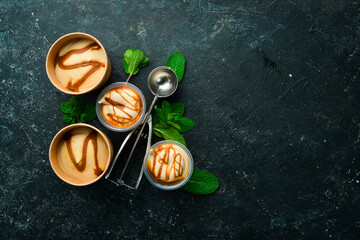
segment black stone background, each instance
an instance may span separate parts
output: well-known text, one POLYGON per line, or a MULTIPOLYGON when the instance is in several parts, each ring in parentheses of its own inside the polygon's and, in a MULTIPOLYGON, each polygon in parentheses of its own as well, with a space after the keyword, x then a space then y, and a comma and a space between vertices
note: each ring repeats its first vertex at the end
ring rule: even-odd
MULTIPOLYGON (((254 0, 232 1, 199 0, 167 1, 163 0, 147 1, 20 1, 2 0, 0 4, 0 85, 1 94, 0 117, 0 239, 359 239, 360 233, 360 170, 359 159, 360 137, 359 93, 360 49, 360 2, 356 0, 254 0), (195 121, 196 126, 184 135, 197 167, 209 171, 218 176, 221 186, 215 194, 208 196, 196 196, 180 191, 167 192, 155 189, 144 178, 138 191, 114 186, 105 179, 86 187, 74 187, 62 182, 53 172, 48 161, 48 148, 53 137, 64 125, 59 105, 71 97, 56 90, 48 79, 45 70, 45 60, 47 52, 53 42, 63 35, 75 31, 86 32, 98 38, 104 46, 111 61, 113 70, 108 83, 123 81, 128 77, 123 68, 123 54, 127 48, 141 49, 150 59, 150 63, 130 80, 142 90, 149 104, 152 96, 146 85, 146 78, 152 69, 165 63, 168 56, 178 50, 186 57, 186 73, 176 93, 166 100, 173 102, 184 102, 187 116, 195 121)), ((95 120, 91 124, 105 131, 113 141, 116 150, 124 134, 112 133, 95 120)), ((100 89, 84 96, 87 102, 94 103, 100 89)))

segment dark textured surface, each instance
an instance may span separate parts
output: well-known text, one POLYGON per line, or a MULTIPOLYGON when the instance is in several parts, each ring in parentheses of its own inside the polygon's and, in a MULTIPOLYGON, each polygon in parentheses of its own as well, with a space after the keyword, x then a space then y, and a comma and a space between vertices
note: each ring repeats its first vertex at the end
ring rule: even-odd
MULTIPOLYGON (((360 2, 353 0, 216 1, 212 0, 188 1, 78 1, 0 1, 0 87, 1 93, 0 144, 0 239, 186 239, 358 239, 360 235, 360 166, 359 162, 360 136, 360 2), (180 191, 166 192, 155 189, 144 179, 139 191, 118 188, 104 180, 87 187, 74 187, 64 183, 53 173, 48 160, 48 147, 54 135, 65 125, 61 120, 59 105, 70 97, 55 89, 46 76, 45 60, 48 49, 55 40, 64 34, 76 31, 82 31, 93 35, 101 41, 108 53, 113 69, 109 82, 124 81, 127 76, 123 68, 123 54, 127 48, 139 48, 151 59, 150 64, 130 81, 142 90, 148 102, 153 98, 146 84, 147 75, 154 67, 165 64, 167 57, 178 49, 187 59, 186 72, 177 92, 168 101, 185 103, 187 116, 195 121, 196 127, 184 135, 197 167, 214 173, 220 180, 221 187, 214 195, 203 197, 195 196, 180 191)), ((111 133, 96 120, 91 123, 109 134, 117 150, 120 144, 119 134, 111 133)), ((85 95, 86 101, 94 103, 100 90, 85 95)))

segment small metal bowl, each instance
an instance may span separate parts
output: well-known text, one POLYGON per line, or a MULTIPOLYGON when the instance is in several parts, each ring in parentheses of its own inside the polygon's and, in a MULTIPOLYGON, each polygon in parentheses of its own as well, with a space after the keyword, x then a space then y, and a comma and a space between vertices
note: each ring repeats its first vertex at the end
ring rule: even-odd
POLYGON ((150 147, 150 148, 145 155, 143 165, 144 163, 143 169, 144 167, 144 173, 149 182, 154 186, 162 190, 174 190, 179 188, 185 185, 189 180, 192 174, 194 166, 194 164, 192 156, 189 150, 183 145, 178 142, 170 140, 164 140, 159 142, 158 142, 150 147), (180 182, 173 185, 166 185, 155 181, 151 176, 147 167, 147 163, 150 152, 159 146, 165 144, 172 144, 177 146, 181 148, 186 153, 189 158, 189 164, 190 164, 188 173, 186 177, 180 182))
POLYGON ((133 129, 143 122, 144 116, 145 118, 146 108, 146 101, 144 96, 140 89, 139 89, 134 85, 129 83, 123 82, 118 82, 109 85, 102 90, 97 99, 96 104, 96 111, 98 118, 103 125, 107 128, 113 131, 118 132, 125 132, 129 131, 133 129), (116 127, 108 123, 104 118, 101 109, 101 104, 99 104, 99 102, 107 92, 114 88, 118 87, 120 86, 126 86, 131 88, 137 92, 141 98, 143 106, 143 107, 140 118, 137 121, 137 122, 130 126, 124 128, 116 127))

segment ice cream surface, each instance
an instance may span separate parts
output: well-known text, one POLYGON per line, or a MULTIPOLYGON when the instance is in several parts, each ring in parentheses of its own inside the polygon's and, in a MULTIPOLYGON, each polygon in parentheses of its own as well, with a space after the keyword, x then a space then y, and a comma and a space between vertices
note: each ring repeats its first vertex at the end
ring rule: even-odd
POLYGON ((59 51, 55 61, 55 74, 63 86, 72 91, 77 92, 85 91, 96 85, 103 77, 106 71, 105 66, 107 59, 105 51, 95 42, 89 39, 82 38, 70 41, 63 46, 59 51))
POLYGON ((110 90, 103 96, 99 102, 101 105, 101 113, 105 121, 109 124, 115 127, 120 128, 124 128, 129 127, 136 123, 140 118, 142 114, 143 108, 143 103, 141 98, 138 92, 132 88, 128 86, 120 86, 114 88, 110 90))
POLYGON ((60 166, 66 174, 74 178, 78 178, 86 181, 94 179, 101 175, 106 167, 109 155, 108 148, 104 139, 97 131, 88 128, 82 127, 70 131, 63 136, 58 148, 57 155, 60 166))
POLYGON ((174 185, 184 180, 189 173, 190 169, 190 159, 187 153, 180 147, 174 144, 170 144, 166 143, 156 147, 155 149, 151 150, 147 159, 146 166, 149 174, 152 179, 157 182, 164 185, 174 185))

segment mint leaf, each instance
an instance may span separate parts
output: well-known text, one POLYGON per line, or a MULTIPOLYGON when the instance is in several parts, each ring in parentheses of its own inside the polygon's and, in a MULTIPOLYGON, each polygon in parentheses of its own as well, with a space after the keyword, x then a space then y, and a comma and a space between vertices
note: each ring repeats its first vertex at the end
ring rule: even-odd
POLYGON ((153 125, 158 124, 156 123, 160 123, 159 115, 155 112, 155 114, 153 114, 152 119, 153 125))
POLYGON ((180 129, 177 130, 180 132, 185 132, 193 128, 195 124, 192 120, 188 118, 183 117, 179 119, 174 121, 174 122, 180 126, 180 129))
POLYGON ((167 125, 168 124, 172 126, 178 130, 178 132, 180 128, 181 130, 181 127, 177 124, 173 122, 169 121, 167 121, 167 125))
POLYGON ((172 111, 172 110, 171 106, 169 102, 165 100, 163 100, 162 103, 162 108, 165 115, 168 116, 168 113, 169 115, 172 111))
POLYGON ((218 188, 219 187, 219 183, 218 179, 214 175, 209 172, 202 170, 197 169, 193 169, 193 172, 191 177, 189 180, 181 189, 190 193, 200 195, 206 195, 214 193, 218 188))
POLYGON ((126 73, 132 75, 136 75, 141 67, 143 67, 147 65, 149 61, 149 58, 146 57, 140 49, 134 50, 136 49, 128 49, 124 54, 124 66, 126 73))
POLYGON ((157 136, 161 138, 163 138, 163 137, 161 133, 157 131, 153 128, 153 133, 157 136))
POLYGON ((83 98, 79 96, 73 96, 72 98, 71 96, 70 103, 72 104, 72 108, 70 114, 71 116, 75 117, 80 115, 84 108, 85 103, 83 98))
POLYGON ((157 118, 158 118, 160 123, 166 127, 167 127, 167 117, 164 112, 161 108, 155 107, 156 115, 157 113, 157 118))
POLYGON ((75 118, 67 114, 66 114, 62 116, 62 120, 66 123, 68 124, 72 124, 75 123, 75 118))
POLYGON ((166 66, 171 68, 176 74, 178 79, 178 82, 180 82, 184 74, 185 68, 185 59, 183 55, 179 52, 178 51, 169 56, 169 57, 166 63, 166 66))
POLYGON ((180 116, 178 117, 182 117, 184 113, 184 104, 180 103, 172 103, 171 105, 171 109, 172 113, 176 113, 180 116))
POLYGON ((72 110, 72 105, 68 102, 62 102, 60 107, 63 112, 66 113, 70 113, 72 110))
POLYGON ((171 115, 170 119, 173 120, 171 119, 177 120, 181 117, 178 113, 173 113, 169 114, 171 115))
POLYGON ((145 56, 145 58, 139 66, 140 67, 145 67, 149 62, 149 58, 145 56))
POLYGON ((176 103, 172 104, 164 100, 162 103, 162 108, 155 106, 155 113, 153 116, 153 126, 154 124, 153 130, 154 134, 159 137, 168 140, 174 140, 183 143, 185 146, 185 141, 183 137, 179 132, 185 132, 193 128, 195 124, 192 120, 187 118, 181 117, 184 112, 184 104, 180 103, 176 103))
POLYGON ((72 107, 75 103, 75 100, 76 102, 78 98, 82 98, 79 96, 72 96, 69 101, 69 102, 71 105, 72 107))
POLYGON ((72 96, 69 101, 70 102, 63 102, 60 107, 62 111, 67 114, 62 116, 62 120, 66 123, 69 124, 73 124, 77 122, 88 122, 95 119, 96 117, 96 110, 94 106, 90 104, 85 104, 84 99, 80 96, 72 96))
POLYGON ((179 142, 185 146, 186 146, 186 144, 185 140, 181 134, 173 127, 171 126, 165 127, 160 124, 156 124, 155 126, 154 124, 154 130, 157 131, 162 134, 162 137, 167 140, 173 140, 179 142))
POLYGON ((80 121, 83 122, 88 122, 93 120, 96 119, 96 110, 94 106, 90 104, 86 104, 84 110, 83 114, 82 112, 80 116, 80 121))

